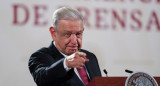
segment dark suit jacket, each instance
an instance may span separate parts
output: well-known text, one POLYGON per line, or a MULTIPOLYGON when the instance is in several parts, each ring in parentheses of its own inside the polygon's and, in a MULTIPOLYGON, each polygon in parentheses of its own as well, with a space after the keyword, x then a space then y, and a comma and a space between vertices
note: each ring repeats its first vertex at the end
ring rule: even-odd
MULTIPOLYGON (((32 54, 29 60, 29 69, 34 79, 34 80, 38 86, 84 86, 83 82, 81 81, 75 73, 73 69, 69 70, 68 72, 65 70, 63 65, 64 57, 57 49, 52 42, 50 46, 47 48, 43 48, 39 50, 32 54)), ((88 72, 91 81, 95 76, 101 76, 100 68, 99 67, 96 57, 93 53, 87 52, 89 51, 83 50, 81 49, 80 51, 85 53, 88 55, 86 56, 89 60, 89 62, 85 63, 85 66, 88 72)))

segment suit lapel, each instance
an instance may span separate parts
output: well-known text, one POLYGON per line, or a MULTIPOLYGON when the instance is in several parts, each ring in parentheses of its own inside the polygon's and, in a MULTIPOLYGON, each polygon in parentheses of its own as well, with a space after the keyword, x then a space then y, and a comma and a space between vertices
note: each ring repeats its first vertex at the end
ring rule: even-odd
POLYGON ((92 75, 91 71, 92 72, 91 70, 93 69, 90 68, 88 63, 85 63, 85 66, 84 66, 87 71, 87 75, 89 76, 89 81, 93 78, 92 75))
POLYGON ((54 57, 56 57, 54 59, 58 60, 64 58, 64 57, 55 46, 53 43, 53 40, 48 48, 49 48, 49 53, 54 57))

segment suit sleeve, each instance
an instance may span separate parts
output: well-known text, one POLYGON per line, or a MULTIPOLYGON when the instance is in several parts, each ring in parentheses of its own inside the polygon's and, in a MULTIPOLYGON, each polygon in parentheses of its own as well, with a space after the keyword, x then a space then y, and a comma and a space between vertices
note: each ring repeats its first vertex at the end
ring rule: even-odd
POLYGON ((64 58, 57 60, 55 60, 48 55, 47 55, 43 53, 38 52, 33 54, 32 54, 30 59, 29 62, 29 68, 31 73, 33 77, 35 82, 36 82, 38 86, 47 86, 47 84, 52 84, 50 83, 57 85, 62 82, 63 82, 63 81, 67 75, 67 71, 64 68, 63 64, 64 58))

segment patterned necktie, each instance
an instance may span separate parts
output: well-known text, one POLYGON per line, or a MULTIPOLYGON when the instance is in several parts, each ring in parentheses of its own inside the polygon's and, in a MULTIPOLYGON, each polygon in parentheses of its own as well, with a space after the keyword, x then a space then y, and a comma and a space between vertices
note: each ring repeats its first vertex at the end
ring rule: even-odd
POLYGON ((88 83, 88 77, 86 72, 84 68, 84 66, 80 69, 77 68, 77 70, 79 74, 85 85, 89 84, 88 83))

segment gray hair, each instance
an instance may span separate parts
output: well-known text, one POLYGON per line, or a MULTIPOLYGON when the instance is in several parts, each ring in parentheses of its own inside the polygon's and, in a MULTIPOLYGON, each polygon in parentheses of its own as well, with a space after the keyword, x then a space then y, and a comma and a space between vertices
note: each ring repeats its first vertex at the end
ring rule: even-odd
POLYGON ((85 23, 83 16, 78 12, 78 11, 68 7, 64 7, 57 9, 53 14, 52 19, 53 23, 53 27, 56 29, 57 29, 57 25, 59 21, 59 20, 63 19, 74 20, 81 19, 84 25, 85 23))

